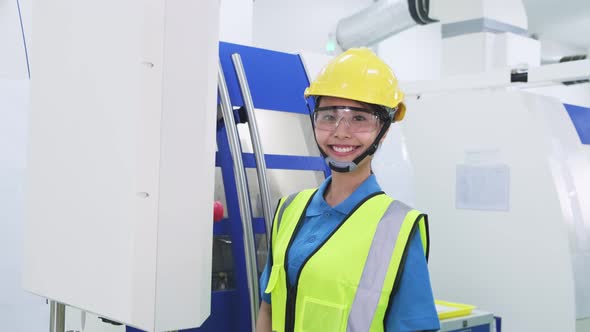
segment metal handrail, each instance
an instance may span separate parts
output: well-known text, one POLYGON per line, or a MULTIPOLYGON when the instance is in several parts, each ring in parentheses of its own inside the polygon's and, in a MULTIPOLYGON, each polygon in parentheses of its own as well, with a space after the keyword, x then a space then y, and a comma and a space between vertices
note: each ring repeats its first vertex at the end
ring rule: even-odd
POLYGON ((266 240, 269 245, 273 214, 272 212, 270 192, 268 180, 266 172, 267 168, 266 165, 258 127, 258 123, 255 116, 254 106, 247 78, 240 54, 234 52, 232 59, 236 73, 248 119, 248 124, 252 145, 257 167, 256 168, 262 203, 263 214, 266 228, 266 240))
POLYGON ((227 86, 221 64, 219 64, 218 73, 218 88, 221 104, 221 108, 224 120, 230 151, 232 156, 240 213, 243 229, 243 237, 247 279, 250 302, 251 327, 251 331, 255 331, 255 326, 258 312, 259 298, 259 288, 257 276, 254 236, 252 224, 252 216, 248 193, 245 170, 243 164, 241 147, 239 137, 227 86))

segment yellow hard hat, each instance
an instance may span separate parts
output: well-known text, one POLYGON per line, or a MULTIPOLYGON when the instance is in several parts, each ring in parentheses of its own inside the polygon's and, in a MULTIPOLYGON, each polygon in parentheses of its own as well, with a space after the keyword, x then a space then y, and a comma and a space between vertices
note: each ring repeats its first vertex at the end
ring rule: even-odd
POLYGON ((391 68, 368 48, 351 48, 336 57, 325 66, 318 76, 304 92, 305 98, 312 96, 328 96, 349 99, 383 106, 392 111, 397 108, 394 121, 401 121, 405 114, 404 95, 398 86, 398 82, 391 68))

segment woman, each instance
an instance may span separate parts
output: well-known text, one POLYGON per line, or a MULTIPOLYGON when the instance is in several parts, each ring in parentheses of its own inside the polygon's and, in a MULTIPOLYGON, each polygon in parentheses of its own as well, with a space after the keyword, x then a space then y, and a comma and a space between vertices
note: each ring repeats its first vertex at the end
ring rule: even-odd
POLYGON ((419 331, 440 329, 435 307, 425 258, 428 254, 427 216, 391 198, 382 192, 371 170, 371 161, 376 150, 385 137, 391 123, 402 120, 405 113, 402 94, 392 70, 369 49, 361 48, 348 50, 331 61, 305 92, 305 96, 314 98, 313 123, 316 143, 333 173, 317 190, 306 190, 280 200, 274 219, 269 257, 260 281, 262 299, 256 331, 355 331, 419 331))

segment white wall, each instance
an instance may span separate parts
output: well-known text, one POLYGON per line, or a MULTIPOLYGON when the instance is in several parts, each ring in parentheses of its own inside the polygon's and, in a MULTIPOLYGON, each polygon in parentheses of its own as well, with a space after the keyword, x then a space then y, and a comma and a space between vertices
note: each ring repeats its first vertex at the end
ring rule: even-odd
MULTIPOLYGON (((1 1, 0 6, 0 78, 5 79, 23 79, 28 77, 26 59, 18 7, 16 1, 1 1)), ((21 15, 23 22, 23 27, 27 34, 30 30, 30 0, 20 1, 21 7, 21 15)))
POLYGON ((222 41, 246 45, 252 45, 253 37, 253 9, 254 0, 221 0, 220 9, 219 40, 222 41))
POLYGON ((319 53, 325 53, 325 48, 329 33, 334 32, 339 19, 353 14, 372 4, 373 0, 325 0, 321 1, 307 0, 296 1, 290 0, 255 0, 254 5, 254 30, 254 46, 287 52, 294 52, 305 51, 319 53))
POLYGON ((25 292, 22 287, 22 248, 23 226, 22 222, 24 205, 23 198, 27 120, 29 105, 29 83, 23 36, 23 29, 27 43, 30 48, 31 6, 30 0, 19 0, 21 12, 20 18, 16 1, 0 1, 0 169, 0 322, 2 331, 26 332, 47 330, 49 323, 49 306, 44 298, 25 292))
POLYGON ((22 249, 24 196, 23 198, 26 136, 29 84, 28 79, 18 80, 12 80, 0 79, 0 295, 0 323, 2 331, 25 332, 46 330, 49 325, 49 307, 46 303, 45 299, 25 292, 22 287, 23 253, 22 249))
POLYGON ((424 26, 416 26, 395 35, 381 42, 377 48, 378 55, 393 69, 396 74, 398 79, 404 81, 430 80, 439 79, 441 70, 441 50, 442 44, 440 23, 436 23, 424 26))

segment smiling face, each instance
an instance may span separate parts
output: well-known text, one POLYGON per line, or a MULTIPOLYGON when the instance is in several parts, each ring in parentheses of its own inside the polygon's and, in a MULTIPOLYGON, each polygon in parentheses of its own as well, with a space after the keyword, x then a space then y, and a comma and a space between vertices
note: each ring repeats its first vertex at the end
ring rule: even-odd
MULTIPOLYGON (((352 161, 359 156, 371 146, 378 134, 381 127, 380 125, 370 132, 352 132, 346 121, 341 121, 334 130, 324 130, 315 128, 315 133, 317 142, 321 149, 330 157, 338 161, 352 161)), ((344 106, 367 109, 367 106, 357 101, 333 97, 321 97, 319 107, 344 106)), ((361 162, 359 166, 370 165, 371 157, 367 157, 361 162)))

